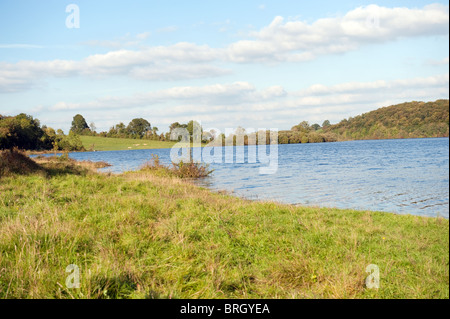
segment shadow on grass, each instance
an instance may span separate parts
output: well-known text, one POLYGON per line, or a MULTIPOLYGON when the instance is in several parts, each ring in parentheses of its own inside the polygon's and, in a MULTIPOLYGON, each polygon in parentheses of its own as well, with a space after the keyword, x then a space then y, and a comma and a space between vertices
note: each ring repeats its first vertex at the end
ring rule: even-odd
POLYGON ((28 157, 21 152, 16 149, 6 150, 0 151, 0 177, 7 176, 14 174, 26 175, 40 172, 44 172, 44 168, 28 157))
POLYGON ((133 279, 129 274, 122 274, 118 276, 108 277, 96 277, 91 280, 91 287, 93 287, 93 293, 96 298, 101 299, 113 299, 126 298, 135 291, 136 291, 138 286, 133 279))
POLYGON ((171 295, 166 295, 151 289, 143 291, 138 283, 136 277, 129 273, 125 272, 115 276, 102 276, 100 275, 92 278, 89 285, 92 287, 92 297, 98 299, 127 299, 131 297, 136 293, 138 293, 139 298, 150 299, 170 299, 171 295))

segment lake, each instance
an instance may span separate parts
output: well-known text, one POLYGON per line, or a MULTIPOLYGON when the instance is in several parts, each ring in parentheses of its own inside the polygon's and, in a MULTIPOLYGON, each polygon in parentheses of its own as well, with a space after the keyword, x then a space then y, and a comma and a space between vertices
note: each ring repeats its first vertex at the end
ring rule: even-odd
MULTIPOLYGON (((260 200, 272 200, 292 204, 392 212, 400 214, 408 214, 449 217, 449 138, 429 138, 423 139, 374 140, 330 143, 278 145, 278 169, 275 174, 261 175, 259 170, 261 163, 247 163, 211 164, 209 168, 216 169, 210 177, 195 182, 200 185, 215 190, 226 190, 244 198, 260 200)), ((134 170, 151 158, 151 154, 157 154, 163 163, 170 163, 170 149, 71 153, 69 157, 80 160, 105 161, 114 166, 102 170, 118 173, 128 170, 134 170)), ((247 158, 249 147, 231 147, 235 154, 244 154, 247 158)))

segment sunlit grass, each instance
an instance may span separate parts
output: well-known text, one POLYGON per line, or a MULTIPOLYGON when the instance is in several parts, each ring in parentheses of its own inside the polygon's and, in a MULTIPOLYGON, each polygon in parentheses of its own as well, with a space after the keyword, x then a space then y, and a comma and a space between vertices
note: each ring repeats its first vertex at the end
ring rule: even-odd
POLYGON ((119 150, 151 149, 170 148, 177 143, 176 142, 168 141, 159 141, 142 139, 112 138, 99 137, 85 136, 80 136, 81 139, 86 150, 106 151, 119 150))
POLYGON ((79 165, 64 167, 54 162, 42 162, 43 169, 52 173, 31 172, 26 175, 10 175, 0 178, 0 298, 449 298, 449 223, 447 219, 397 215, 385 213, 324 208, 297 207, 268 202, 255 202, 215 193, 188 183, 174 176, 160 176, 149 170, 113 175, 99 174, 79 165), (380 268, 380 289, 365 288, 366 268, 371 263, 380 268), (76 264, 80 269, 80 289, 66 288, 66 266, 76 264))

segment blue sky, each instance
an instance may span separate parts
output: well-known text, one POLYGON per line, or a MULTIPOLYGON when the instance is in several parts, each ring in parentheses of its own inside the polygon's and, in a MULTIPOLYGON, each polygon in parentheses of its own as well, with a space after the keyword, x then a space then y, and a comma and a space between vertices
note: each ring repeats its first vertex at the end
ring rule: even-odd
POLYGON ((110 126, 122 121, 127 124, 134 117, 144 117, 163 132, 174 121, 200 120, 204 126, 220 129, 241 127, 287 129, 304 120, 321 124, 326 118, 333 122, 391 104, 415 100, 428 101, 449 97, 448 81, 449 27, 448 1, 241 1, 41 1, 1 0, 0 8, 0 114, 13 115, 24 112, 40 119, 43 124, 68 131, 73 115, 81 113, 100 130, 108 130, 110 126), (68 28, 66 7, 71 3, 79 7, 80 28, 68 28))

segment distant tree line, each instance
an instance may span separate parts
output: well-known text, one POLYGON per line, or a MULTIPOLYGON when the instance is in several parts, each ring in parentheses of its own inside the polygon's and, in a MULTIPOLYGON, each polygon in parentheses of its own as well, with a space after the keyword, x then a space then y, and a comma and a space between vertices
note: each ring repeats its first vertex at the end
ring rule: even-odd
MULTIPOLYGON (((278 131, 278 144, 318 143, 363 139, 412 138, 449 136, 449 100, 438 100, 434 102, 410 102, 381 108, 353 118, 351 117, 333 125, 327 119, 321 125, 317 123, 311 124, 304 120, 289 130, 278 131)), ((140 118, 133 119, 127 126, 122 122, 110 128, 108 132, 96 133, 87 123, 81 115, 75 115, 71 131, 83 135, 93 135, 107 137, 146 139, 164 141, 173 139, 172 133, 178 128, 186 128, 192 137, 195 120, 187 123, 173 122, 169 127, 169 132, 159 134, 158 128, 152 126, 147 120, 140 118)), ((232 141, 233 145, 241 143, 246 144, 259 143, 258 136, 255 132, 246 133, 240 126, 233 135, 227 137, 223 134, 218 135, 214 132, 204 132, 201 127, 202 142, 207 143, 213 140, 219 145, 225 145, 226 141, 232 141), (236 137, 243 134, 243 141, 236 137)), ((269 143, 269 132, 267 132, 266 143, 269 143)))
MULTIPOLYGON (((311 125, 307 121, 303 121, 288 130, 278 132, 278 144, 319 143, 351 140, 372 139, 413 138, 440 137, 449 137, 449 99, 442 99, 432 102, 409 102, 381 108, 352 118, 345 119, 336 124, 332 125, 329 120, 326 120, 320 125, 316 123, 311 125)), ((251 144, 257 142, 258 137, 253 133, 249 134, 245 133, 243 145, 251 144)), ((236 135, 242 134, 242 130, 238 129, 236 135)), ((269 132, 267 132, 266 141, 268 143, 269 132)), ((238 144, 234 136, 234 145, 238 144)), ((224 135, 221 139, 225 140, 224 135)))
MULTIPOLYGON (((150 122, 142 118, 134 118, 127 126, 122 122, 113 126, 107 131, 97 133, 94 122, 88 125, 84 117, 79 114, 74 116, 69 134, 65 135, 63 131, 41 125, 38 119, 26 114, 22 113, 16 116, 0 116, 0 149, 10 149, 16 147, 29 150, 55 150, 78 151, 84 150, 82 142, 79 135, 85 135, 118 138, 147 139, 163 141, 181 139, 181 137, 173 134, 177 128, 186 129, 192 137, 196 127, 200 127, 199 133, 203 143, 214 141, 217 146, 231 143, 235 145, 241 144, 245 145, 259 143, 258 139, 264 138, 266 143, 270 143, 270 132, 245 132, 244 128, 238 127, 234 133, 227 137, 212 130, 207 132, 196 122, 192 120, 187 123, 174 122, 169 127, 169 132, 160 134, 157 127, 151 126, 150 122)), ((316 123, 311 125, 307 121, 303 121, 288 130, 278 132, 278 144, 316 143, 366 139, 442 137, 449 136, 449 100, 438 100, 434 102, 410 102, 381 108, 355 117, 351 117, 333 125, 327 119, 320 125, 316 123)))
POLYGON ((142 118, 135 118, 127 125, 121 122, 113 126, 107 131, 97 133, 95 130, 95 124, 93 123, 89 126, 83 116, 77 113, 72 122, 71 131, 77 134, 81 135, 96 136, 114 138, 120 138, 143 139, 163 141, 173 140, 171 136, 173 131, 178 128, 185 128, 192 136, 195 121, 192 120, 185 124, 181 124, 177 122, 172 123, 169 127, 169 132, 163 133, 159 133, 158 127, 154 126, 152 127, 150 122, 142 118))
POLYGON ((157 127, 152 127, 148 121, 142 118, 134 118, 127 126, 122 122, 113 126, 107 131, 97 133, 94 122, 89 126, 83 116, 77 113, 73 119, 71 129, 71 131, 77 134, 82 135, 116 138, 146 139, 157 140, 167 140, 164 134, 157 135, 159 130, 157 127))

